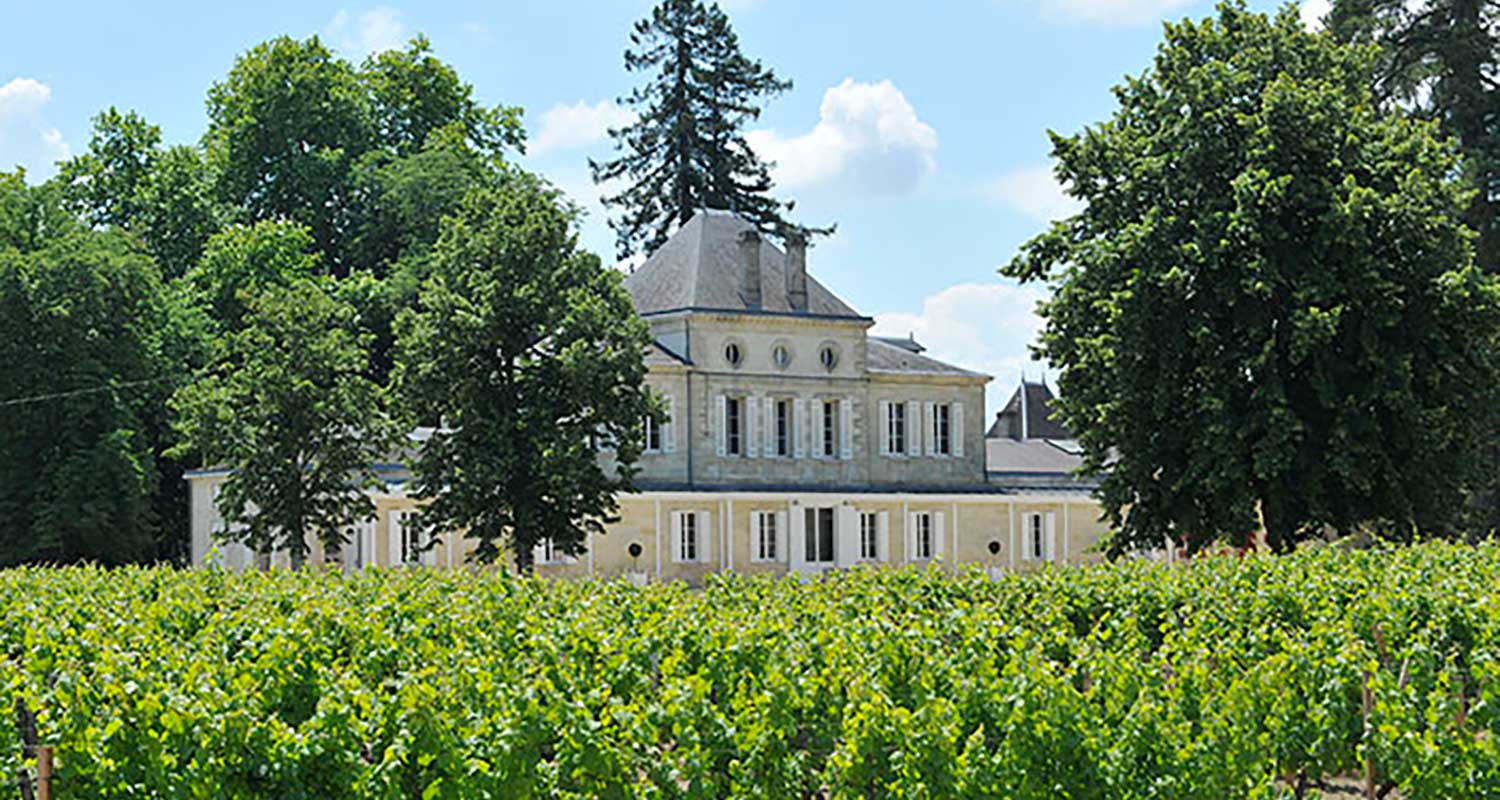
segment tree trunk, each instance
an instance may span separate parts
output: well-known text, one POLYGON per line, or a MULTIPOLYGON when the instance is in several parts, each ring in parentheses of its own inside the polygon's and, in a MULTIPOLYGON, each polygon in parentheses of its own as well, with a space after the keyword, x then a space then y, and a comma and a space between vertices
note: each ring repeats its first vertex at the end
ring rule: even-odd
POLYGON ((1290 552, 1293 544, 1293 534, 1280 495, 1269 482, 1261 482, 1257 487, 1260 503, 1261 516, 1268 549, 1275 554, 1284 554, 1290 552))

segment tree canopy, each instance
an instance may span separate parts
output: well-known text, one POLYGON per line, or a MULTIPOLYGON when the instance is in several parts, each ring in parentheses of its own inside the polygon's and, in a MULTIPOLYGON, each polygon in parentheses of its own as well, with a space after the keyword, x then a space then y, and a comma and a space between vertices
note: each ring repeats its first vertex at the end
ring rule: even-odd
POLYGON ((636 314, 618 273, 578 248, 571 218, 554 191, 529 174, 510 169, 499 185, 472 190, 454 216, 446 217, 415 307, 403 310, 396 321, 397 345, 393 386, 405 425, 433 427, 411 465, 415 478, 409 492, 427 501, 419 523, 439 537, 461 531, 478 542, 476 557, 488 563, 508 550, 519 570, 530 571, 533 547, 548 537, 560 553, 580 554, 589 532, 601 532, 617 508, 616 493, 628 489, 640 448, 640 425, 653 410, 645 383, 644 351, 651 341, 645 324, 636 314), (617 443, 613 465, 599 460, 600 442, 617 443))
POLYGON ((1169 25, 1151 70, 1116 89, 1119 109, 1112 118, 1073 136, 1053 136, 1058 176, 1086 208, 1027 244, 1005 273, 1055 284, 1038 352, 1060 370, 1060 414, 1082 441, 1089 470, 1103 472, 1102 501, 1118 532, 1114 548, 1157 547, 1168 537, 1194 549, 1223 538, 1242 543, 1261 522, 1277 552, 1318 531, 1376 523, 1403 535, 1449 526, 1480 463, 1477 449, 1491 417, 1482 391, 1496 381, 1497 284, 1473 265, 1469 231, 1460 220, 1468 196, 1455 176, 1458 154, 1433 125, 1378 108, 1370 91, 1373 51, 1306 32, 1291 9, 1269 19, 1232 1, 1212 19, 1169 25))
POLYGON ((621 213, 609 222, 616 234, 619 257, 658 249, 675 226, 686 222, 701 208, 732 209, 765 231, 777 231, 786 224, 782 215, 792 207, 769 196, 773 185, 767 164, 752 151, 743 135, 743 125, 759 116, 761 103, 791 88, 793 84, 744 54, 724 12, 715 4, 696 0, 662 0, 646 18, 636 23, 624 58, 627 71, 644 74, 646 82, 620 101, 638 115, 635 122, 609 132, 620 155, 603 163, 590 162, 596 184, 623 179, 626 188, 602 201, 621 213))

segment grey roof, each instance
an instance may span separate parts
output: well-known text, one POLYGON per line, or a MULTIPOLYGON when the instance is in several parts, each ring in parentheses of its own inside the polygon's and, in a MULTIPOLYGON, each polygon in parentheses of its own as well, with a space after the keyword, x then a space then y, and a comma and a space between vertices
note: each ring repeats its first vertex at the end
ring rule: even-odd
POLYGON ((908 373, 952 375, 985 378, 989 377, 980 373, 967 370, 942 362, 914 351, 908 346, 893 344, 880 337, 868 337, 867 342, 867 367, 870 371, 908 373))
POLYGON ((992 473, 1026 473, 1071 474, 1082 465, 1082 458, 1076 446, 1069 441, 1039 439, 1017 440, 1006 437, 986 438, 986 470, 992 473))
MULTIPOLYGON (((752 309, 741 295, 742 265, 738 238, 741 232, 752 228, 751 224, 732 212, 703 210, 683 225, 655 252, 624 281, 640 315, 685 309, 702 309, 783 313, 794 313, 789 304, 785 281, 783 251, 768 239, 762 239, 761 260, 762 301, 759 307, 752 309)), ((810 275, 807 279, 808 304, 807 313, 811 315, 865 319, 810 275)))
POLYGON ((1054 396, 1047 384, 1024 381, 999 413, 986 435, 990 439, 1006 437, 1018 440, 1023 438, 1022 414, 1023 410, 1026 424, 1024 428, 1025 438, 1066 440, 1072 438, 1071 434, 1063 424, 1055 418, 1052 407, 1054 396))

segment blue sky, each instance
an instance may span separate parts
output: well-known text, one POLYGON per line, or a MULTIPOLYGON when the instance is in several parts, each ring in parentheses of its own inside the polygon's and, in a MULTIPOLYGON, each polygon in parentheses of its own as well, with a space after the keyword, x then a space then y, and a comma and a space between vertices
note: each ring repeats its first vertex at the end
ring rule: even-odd
MULTIPOLYGON (((863 313, 876 317, 878 333, 915 334, 934 355, 993 375, 989 413, 1021 376, 1041 371, 1026 351, 1039 323, 1031 312, 1044 289, 1017 286, 995 274, 1023 242, 1070 206, 1049 175, 1047 129, 1070 133, 1113 113, 1112 85, 1146 68, 1161 37, 1161 20, 1210 14, 1209 0, 982 0, 921 3, 766 0, 723 0, 746 51, 796 83, 794 90, 772 101, 750 136, 757 149, 777 162, 778 195, 797 200, 798 219, 809 224, 838 223, 838 233, 809 252, 809 270, 863 313)), ((631 26, 652 4, 643 0, 496 2, 262 0, 256 3, 146 2, 43 3, 36 0, 2 0, 0 11, 9 31, 0 54, 0 170, 23 164, 36 180, 51 175, 55 159, 86 147, 91 115, 110 105, 137 110, 162 128, 168 142, 196 141, 205 127, 204 96, 238 54, 270 36, 318 34, 352 60, 424 32, 485 102, 522 105, 532 142, 523 164, 548 176, 590 210, 582 229, 584 244, 612 262, 615 242, 587 173, 587 159, 610 154, 603 129, 628 117, 613 101, 632 87, 621 58, 631 26)))

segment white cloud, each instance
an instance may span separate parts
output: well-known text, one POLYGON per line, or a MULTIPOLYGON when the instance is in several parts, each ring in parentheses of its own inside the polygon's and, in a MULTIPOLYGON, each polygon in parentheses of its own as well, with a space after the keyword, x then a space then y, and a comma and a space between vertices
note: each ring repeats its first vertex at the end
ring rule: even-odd
POLYGON ((1300 9, 1300 18, 1306 28, 1312 31, 1318 31, 1324 29, 1323 19, 1331 10, 1331 0, 1303 0, 1300 9))
POLYGON ((1036 285, 1021 286, 1006 282, 958 284, 924 298, 920 312, 898 311, 876 314, 872 333, 884 336, 914 336, 931 357, 993 376, 987 395, 988 415, 992 414, 1015 387, 1024 373, 1033 378, 1043 373, 1043 365, 1031 358, 1028 347, 1036 341, 1043 322, 1035 313, 1036 305, 1047 297, 1045 289, 1036 285))
POLYGON ((1065 218, 1079 211, 1083 207, 1081 202, 1065 193, 1049 166, 1031 166, 1005 173, 982 184, 980 188, 981 193, 992 201, 1039 221, 1046 222, 1065 218))
POLYGON ((48 123, 43 112, 51 96, 51 87, 33 78, 17 77, 0 86, 0 170, 9 171, 19 166, 26 169, 30 180, 35 181, 45 180, 56 171, 55 162, 69 158, 71 152, 60 131, 48 123))
POLYGON ((1195 2, 1195 0, 1039 0, 1042 10, 1045 15, 1095 23, 1124 25, 1145 23, 1161 20, 1176 10, 1195 2))
POLYGON ((323 33, 324 37, 338 49, 347 53, 365 55, 404 47, 407 39, 405 26, 400 20, 400 11, 386 5, 355 14, 346 9, 340 9, 325 27, 323 33))
POLYGON ((772 129, 748 132, 747 141, 760 156, 776 163, 773 176, 781 187, 845 184, 869 192, 896 194, 910 192, 934 171, 938 137, 932 127, 919 120, 911 102, 888 80, 877 83, 859 83, 849 78, 825 92, 820 109, 820 120, 809 133, 784 137, 772 129))
POLYGON ((603 100, 592 106, 581 100, 571 105, 558 104, 542 114, 540 132, 530 141, 528 149, 535 154, 580 147, 596 142, 606 137, 609 129, 622 127, 634 121, 636 117, 635 113, 609 100, 603 100))

